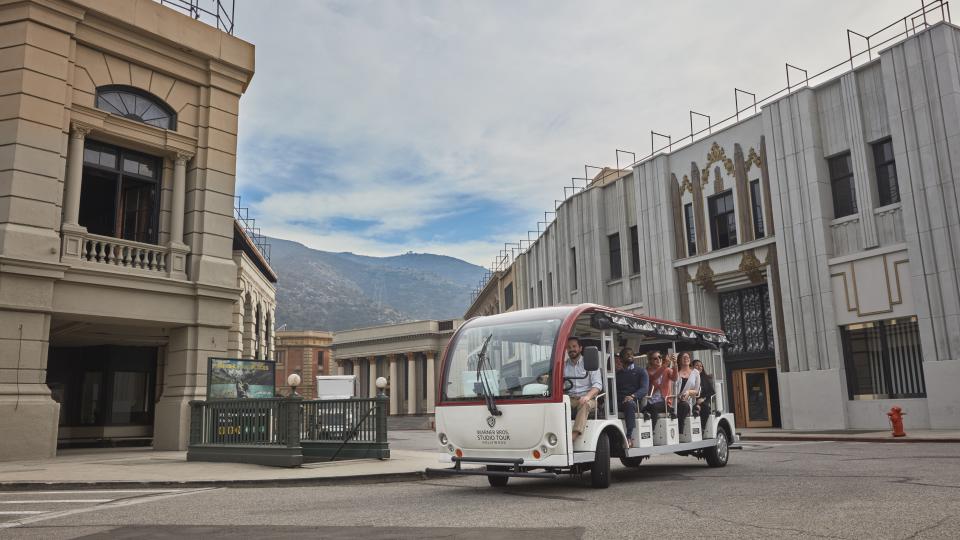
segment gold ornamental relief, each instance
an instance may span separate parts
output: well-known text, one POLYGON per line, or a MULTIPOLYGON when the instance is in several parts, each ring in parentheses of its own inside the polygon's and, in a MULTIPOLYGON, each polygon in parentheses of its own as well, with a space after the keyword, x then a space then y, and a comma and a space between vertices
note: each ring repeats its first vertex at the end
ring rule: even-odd
POLYGON ((696 275, 693 277, 692 282, 709 291, 715 290, 715 284, 713 280, 714 276, 714 272, 707 261, 702 261, 698 264, 696 275))
POLYGON ((734 166, 733 161, 726 156, 725 151, 718 143, 713 142, 707 156, 707 162, 701 172, 701 180, 703 187, 709 183, 709 171, 711 166, 715 163, 722 163, 727 174, 733 176, 734 174, 734 166))
POLYGON ((693 190, 693 186, 688 175, 683 175, 681 184, 680 185, 680 190, 681 198, 684 192, 689 192, 692 196, 694 192, 693 190))
POLYGON ((749 150, 745 165, 746 165, 746 172, 750 170, 752 166, 761 167, 761 159, 759 155, 752 146, 749 150))
POLYGON ((754 283, 759 283, 763 281, 763 277, 762 268, 767 265, 761 262, 756 256, 752 249, 744 250, 739 266, 739 270, 745 274, 754 283))
POLYGON ((720 172, 720 167, 715 167, 714 172, 714 193, 718 193, 723 192, 725 187, 724 184, 723 177, 720 172))

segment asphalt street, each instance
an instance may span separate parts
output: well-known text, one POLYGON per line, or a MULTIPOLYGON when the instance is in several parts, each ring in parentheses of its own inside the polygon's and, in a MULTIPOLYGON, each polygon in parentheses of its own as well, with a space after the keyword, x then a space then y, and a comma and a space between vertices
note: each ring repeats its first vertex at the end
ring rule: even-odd
MULTIPOLYGON (((20 526, 0 529, 0 538, 147 538, 204 537, 209 540, 224 538, 514 538, 697 538, 956 538, 960 523, 960 444, 898 444, 815 442, 754 443, 732 454, 728 467, 713 470, 692 457, 659 457, 630 470, 615 462, 612 486, 606 490, 590 490, 585 479, 570 477, 559 480, 511 480, 507 488, 491 489, 483 477, 324 487, 221 489, 141 494, 130 500, 107 493, 44 494, 0 492, 0 502, 22 501, 29 497, 106 499, 111 502, 77 503, 72 512, 50 502, 51 513, 18 516, 20 526)), ((46 511, 45 504, 0 504, 6 510, 46 511)))

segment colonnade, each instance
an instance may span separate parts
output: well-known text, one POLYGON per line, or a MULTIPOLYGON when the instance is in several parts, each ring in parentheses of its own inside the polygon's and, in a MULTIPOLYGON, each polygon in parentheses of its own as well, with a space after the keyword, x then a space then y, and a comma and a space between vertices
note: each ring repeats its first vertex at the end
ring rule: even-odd
POLYGON ((432 414, 435 409, 437 385, 436 379, 438 354, 434 351, 412 351, 394 354, 346 358, 336 358, 337 375, 356 375, 358 383, 358 395, 372 397, 377 395, 376 381, 377 377, 385 377, 388 381, 386 391, 389 396, 389 414, 394 415, 432 414))

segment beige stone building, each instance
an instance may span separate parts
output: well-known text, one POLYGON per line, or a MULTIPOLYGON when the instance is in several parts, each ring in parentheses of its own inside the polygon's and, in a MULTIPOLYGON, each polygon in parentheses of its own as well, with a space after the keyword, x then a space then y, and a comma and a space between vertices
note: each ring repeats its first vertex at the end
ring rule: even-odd
POLYGON ((377 393, 375 382, 378 377, 385 377, 388 381, 387 392, 390 398, 389 411, 391 415, 433 414, 435 406, 440 357, 450 338, 463 322, 462 320, 426 320, 337 332, 333 340, 334 354, 338 375, 357 375, 359 397, 374 397, 377 393))
POLYGON ((7 442, 0 447, 0 459, 52 456, 59 442, 124 438, 151 440, 157 449, 183 449, 188 435, 188 401, 205 396, 208 357, 271 356, 275 277, 261 248, 234 218, 234 197, 239 101, 254 72, 254 46, 221 30, 149 0, 0 0, 0 428, 7 442))

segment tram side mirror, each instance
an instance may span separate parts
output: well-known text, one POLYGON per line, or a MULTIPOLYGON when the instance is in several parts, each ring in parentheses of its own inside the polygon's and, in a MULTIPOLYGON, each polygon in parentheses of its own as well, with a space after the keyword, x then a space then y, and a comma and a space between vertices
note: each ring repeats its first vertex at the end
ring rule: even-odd
POLYGON ((596 346, 588 346, 583 349, 582 353, 584 360, 584 367, 586 371, 595 371, 599 369, 600 365, 600 353, 596 346))

